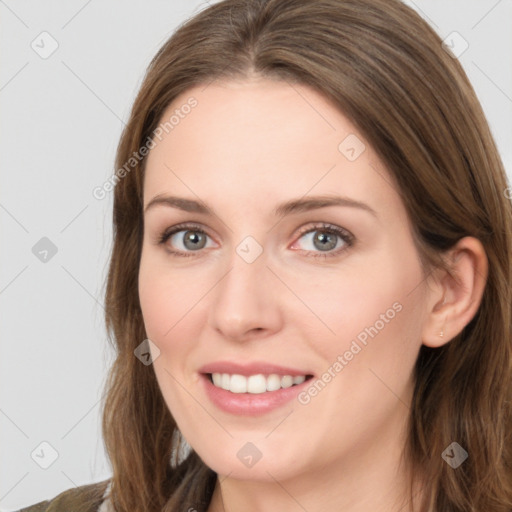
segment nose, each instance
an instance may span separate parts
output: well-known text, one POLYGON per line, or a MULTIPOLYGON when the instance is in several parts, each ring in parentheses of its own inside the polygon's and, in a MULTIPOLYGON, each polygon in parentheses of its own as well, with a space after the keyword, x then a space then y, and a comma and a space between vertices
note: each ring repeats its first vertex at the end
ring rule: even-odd
POLYGON ((256 338, 265 337, 278 331, 282 325, 282 310, 280 302, 282 291, 279 286, 279 281, 268 267, 264 251, 255 261, 251 262, 246 261, 235 252, 230 261, 230 267, 212 291, 212 306, 209 313, 209 324, 222 336, 233 341, 245 341, 256 338))

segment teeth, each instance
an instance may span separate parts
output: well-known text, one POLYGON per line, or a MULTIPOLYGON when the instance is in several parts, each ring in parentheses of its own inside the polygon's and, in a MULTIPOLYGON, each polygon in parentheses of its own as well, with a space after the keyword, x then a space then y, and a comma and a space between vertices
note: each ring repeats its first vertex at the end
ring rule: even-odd
POLYGON ((266 388, 267 391, 273 391, 277 390, 281 388, 281 377, 276 374, 272 374, 267 377, 266 388))
POLYGON ((231 376, 230 381, 230 385, 229 390, 234 393, 247 393, 248 379, 243 376, 235 374, 231 376))
MULTIPOLYGON (((261 374, 253 375, 248 378, 244 378, 247 384, 247 391, 256 394, 263 393, 267 391, 266 386, 267 382, 265 376, 261 374)), ((233 374, 232 379, 236 376, 233 374)))
POLYGON ((281 380, 281 386, 284 388, 288 388, 292 386, 293 384, 293 377, 288 375, 284 376, 283 376, 281 380))
POLYGON ((234 393, 245 393, 260 394, 269 391, 275 391, 284 388, 288 388, 294 385, 300 384, 305 381, 306 375, 296 376, 285 375, 283 376, 273 374, 266 376, 262 374, 252 375, 247 377, 237 374, 230 375, 230 374, 213 373, 212 376, 213 383, 215 386, 234 393))

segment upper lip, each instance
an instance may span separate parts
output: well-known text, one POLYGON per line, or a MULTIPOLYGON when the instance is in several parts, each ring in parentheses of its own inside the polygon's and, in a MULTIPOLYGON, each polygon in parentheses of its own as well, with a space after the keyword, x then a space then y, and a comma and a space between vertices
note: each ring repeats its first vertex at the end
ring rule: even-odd
POLYGON ((269 375, 272 374, 296 376, 306 375, 304 376, 313 375, 312 372, 302 370, 295 368, 287 367, 267 362, 255 362, 242 364, 228 361, 218 361, 204 365, 199 369, 199 373, 207 374, 216 373, 237 374, 245 376, 249 376, 259 374, 269 375))

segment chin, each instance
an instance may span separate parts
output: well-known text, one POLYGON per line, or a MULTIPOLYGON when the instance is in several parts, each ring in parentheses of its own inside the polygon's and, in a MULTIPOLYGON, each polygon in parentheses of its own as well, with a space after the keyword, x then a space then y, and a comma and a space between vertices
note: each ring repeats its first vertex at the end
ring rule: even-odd
POLYGON ((218 450, 212 451, 211 440, 205 440, 206 445, 204 449, 195 450, 205 464, 218 474, 228 476, 235 479, 268 482, 272 482, 276 480, 286 480, 302 470, 298 463, 304 463, 304 455, 300 451, 301 443, 288 440, 289 446, 295 446, 296 454, 285 453, 276 446, 272 446, 264 440, 252 442, 245 440, 237 440, 233 439, 228 443, 217 445, 218 450))

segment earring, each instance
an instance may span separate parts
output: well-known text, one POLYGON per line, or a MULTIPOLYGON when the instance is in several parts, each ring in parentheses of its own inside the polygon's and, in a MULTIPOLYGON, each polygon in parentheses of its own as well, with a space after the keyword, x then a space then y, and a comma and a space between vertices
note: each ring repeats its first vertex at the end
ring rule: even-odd
POLYGON ((446 323, 446 319, 445 317, 444 326, 443 324, 443 329, 440 331, 439 336, 439 337, 443 338, 444 336, 444 328, 446 323))
MULTIPOLYGON (((440 331, 439 336, 439 337, 443 338, 444 334, 444 327, 443 325, 443 330, 440 331)), ((443 296, 443 301, 442 305, 443 307, 446 302, 446 296, 443 296)), ((445 319, 445 324, 446 322, 446 317, 445 319)))

